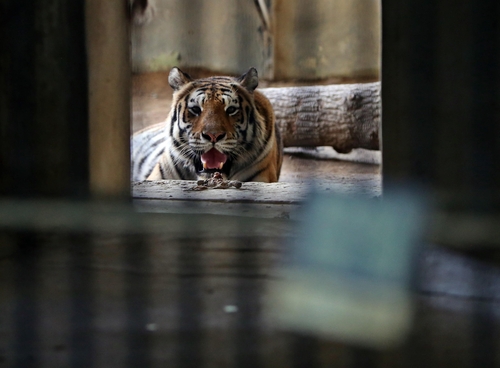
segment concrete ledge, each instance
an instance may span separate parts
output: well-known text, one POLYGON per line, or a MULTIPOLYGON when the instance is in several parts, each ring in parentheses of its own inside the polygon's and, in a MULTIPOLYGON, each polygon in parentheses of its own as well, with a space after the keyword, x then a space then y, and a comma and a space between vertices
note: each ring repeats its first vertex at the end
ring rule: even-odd
POLYGON ((305 183, 293 183, 281 182, 268 184, 252 182, 244 183, 240 189, 231 188, 227 189, 209 189, 201 191, 195 191, 196 182, 192 181, 165 180, 159 181, 145 181, 133 183, 132 190, 134 207, 141 212, 151 212, 195 214, 212 214, 272 218, 288 218, 295 219, 297 211, 313 190, 344 194, 357 194, 372 197, 380 195, 380 180, 369 178, 365 180, 345 181, 341 178, 337 181, 328 181, 305 183))

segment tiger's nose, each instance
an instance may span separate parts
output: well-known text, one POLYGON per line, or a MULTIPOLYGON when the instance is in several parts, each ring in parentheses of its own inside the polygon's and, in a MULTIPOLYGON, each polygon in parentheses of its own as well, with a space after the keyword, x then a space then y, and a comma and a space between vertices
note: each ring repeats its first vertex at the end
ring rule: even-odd
POLYGON ((225 137, 226 133, 222 132, 215 133, 209 132, 202 132, 202 136, 206 139, 212 141, 210 142, 215 143, 219 141, 225 137))

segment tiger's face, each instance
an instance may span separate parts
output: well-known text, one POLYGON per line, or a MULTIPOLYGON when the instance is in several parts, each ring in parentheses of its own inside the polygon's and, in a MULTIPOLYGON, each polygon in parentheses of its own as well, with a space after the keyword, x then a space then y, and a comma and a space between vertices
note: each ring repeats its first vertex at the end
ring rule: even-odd
POLYGON ((232 89, 225 89, 216 88, 207 90, 197 89, 190 93, 187 102, 187 120, 192 128, 186 132, 189 145, 200 161, 196 162, 198 171, 224 171, 224 165, 237 158, 239 148, 244 142, 244 136, 238 133, 245 129, 242 123, 242 117, 241 105, 237 93, 232 89))
POLYGON ((175 68, 170 74, 169 81, 174 89, 174 103, 178 110, 174 112, 176 121, 171 126, 171 136, 178 155, 177 160, 183 160, 195 170, 198 177, 204 177, 216 171, 221 172, 225 177, 229 177, 231 170, 238 166, 244 166, 246 161, 255 159, 251 153, 251 147, 257 140, 261 138, 258 126, 255 122, 256 111, 252 94, 258 83, 257 75, 245 75, 238 79, 227 77, 214 77, 192 81, 188 75, 175 68))

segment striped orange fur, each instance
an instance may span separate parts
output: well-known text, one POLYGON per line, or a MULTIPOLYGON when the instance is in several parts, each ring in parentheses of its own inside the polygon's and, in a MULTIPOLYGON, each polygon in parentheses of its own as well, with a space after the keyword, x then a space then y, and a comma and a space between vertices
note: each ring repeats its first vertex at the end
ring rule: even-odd
POLYGON ((145 129, 135 134, 132 140, 132 180, 149 180, 172 179, 193 180, 210 177, 213 172, 220 172, 225 179, 245 181, 276 182, 279 178, 282 161, 282 144, 280 134, 275 125, 275 119, 271 104, 264 95, 257 91, 258 79, 257 71, 253 68, 239 78, 227 77, 213 77, 194 80, 188 75, 177 68, 173 68, 169 76, 169 83, 174 90, 172 106, 166 122, 145 129))

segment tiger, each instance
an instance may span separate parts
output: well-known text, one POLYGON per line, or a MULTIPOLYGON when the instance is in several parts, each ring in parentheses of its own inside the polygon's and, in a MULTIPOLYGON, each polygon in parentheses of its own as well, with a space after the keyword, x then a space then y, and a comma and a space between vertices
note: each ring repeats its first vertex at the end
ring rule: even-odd
POLYGON ((279 180, 283 156, 283 144, 275 119, 271 103, 257 88, 259 82, 258 71, 253 67, 239 77, 217 76, 200 79, 193 79, 186 73, 175 67, 169 73, 168 81, 173 90, 173 99, 170 111, 165 122, 148 127, 134 134, 132 138, 132 181, 172 179, 177 180, 192 180, 209 179, 215 172, 219 172, 225 180, 252 181, 272 183, 279 180))

